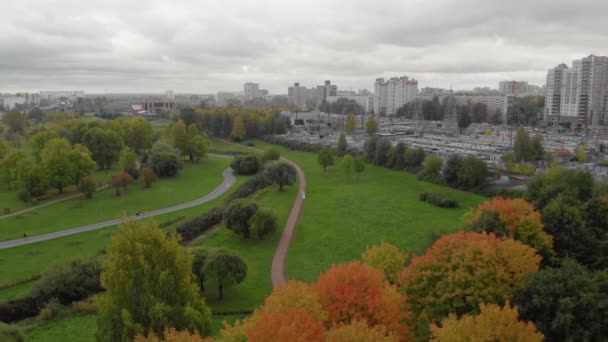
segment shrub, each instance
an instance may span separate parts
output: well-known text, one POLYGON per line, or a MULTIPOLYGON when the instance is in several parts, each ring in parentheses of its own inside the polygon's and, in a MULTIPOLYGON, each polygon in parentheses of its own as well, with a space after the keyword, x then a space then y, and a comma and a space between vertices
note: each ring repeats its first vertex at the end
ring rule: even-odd
POLYGON ((271 234, 277 230, 278 224, 278 217, 275 211, 271 209, 263 208, 259 208, 256 212, 251 218, 249 222, 250 227, 252 232, 260 239, 267 235, 271 234))
POLYGON ((8 323, 22 320, 26 318, 35 316, 39 313, 39 308, 35 298, 31 297, 24 297, 2 302, 0 304, 0 322, 4 322, 8 323))
POLYGON ((273 162, 268 164, 263 173, 264 177, 270 182, 279 185, 279 191, 283 191, 283 186, 287 186, 295 184, 296 179, 296 172, 294 168, 289 164, 285 162, 273 162))
POLYGON ((39 319, 44 322, 48 322, 57 319, 64 311, 63 307, 55 300, 51 300, 43 307, 38 316, 39 319))
POLYGON ((85 260, 78 259, 65 263, 59 264, 51 268, 42 274, 41 277, 34 286, 32 293, 33 297, 40 303, 47 302, 52 299, 56 299, 61 304, 69 304, 75 301, 83 299, 101 291, 99 276, 100 274, 100 266, 98 260, 85 260))
POLYGON ((7 342, 25 342, 26 339, 23 333, 19 327, 13 325, 9 325, 2 322, 0 322, 0 341, 7 342))
POLYGON ((153 182, 156 181, 157 177, 153 170, 149 167, 148 166, 144 166, 139 173, 139 180, 143 187, 146 188, 150 188, 153 182))
POLYGON ((72 310, 77 313, 84 314, 96 314, 99 308, 99 303, 96 301, 94 297, 89 297, 89 298, 79 301, 73 302, 71 306, 72 310))
POLYGON ((231 163, 231 167, 235 172, 239 174, 250 175, 257 173, 261 168, 261 164, 260 160, 256 155, 252 154, 240 156, 234 158, 233 162, 231 163))
POLYGON ((459 207, 458 202, 452 199, 448 198, 442 194, 436 193, 422 192, 419 197, 420 201, 426 202, 430 204, 438 207, 447 208, 455 208, 459 207))
POLYGON ((215 207, 206 213, 202 215, 198 216, 191 220, 183 223, 177 227, 176 232, 182 236, 182 243, 186 243, 191 241, 197 237, 217 224, 221 223, 223 216, 223 207, 215 207))
POLYGON ((267 187, 271 185, 271 184, 262 174, 258 174, 249 179, 248 181, 243 184, 229 196, 225 203, 229 203, 235 200, 240 198, 244 198, 248 197, 254 193, 259 190, 267 187))
POLYGON ((280 157, 280 155, 279 151, 273 148, 271 148, 269 149, 264 151, 264 152, 261 157, 262 162, 274 161, 279 159, 280 157))
POLYGON ((223 217, 226 227, 235 233, 242 236, 246 239, 250 237, 250 219, 255 214, 258 209, 258 205, 251 201, 244 199, 239 199, 232 202, 224 211, 223 217))
POLYGON ((183 166, 183 162, 181 158, 178 154, 169 153, 165 152, 161 152, 157 153, 154 153, 150 156, 149 161, 149 166, 153 169, 154 173, 160 177, 173 177, 177 175, 183 166))

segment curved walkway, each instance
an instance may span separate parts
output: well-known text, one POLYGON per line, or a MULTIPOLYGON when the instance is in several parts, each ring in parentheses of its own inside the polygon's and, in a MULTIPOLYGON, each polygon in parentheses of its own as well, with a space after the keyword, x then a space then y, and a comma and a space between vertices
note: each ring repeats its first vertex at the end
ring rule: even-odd
POLYGON ((38 235, 22 239, 0 242, 0 250, 26 245, 49 240, 103 228, 116 225, 128 220, 139 220, 169 213, 197 206, 215 199, 222 195, 233 186, 236 181, 232 170, 230 167, 223 171, 224 182, 211 192, 200 198, 192 201, 152 211, 143 213, 137 216, 132 216, 88 225, 46 234, 38 235))
POLYGON ((282 160, 293 166, 297 173, 299 180, 299 189, 287 221, 284 228, 283 233, 272 260, 271 271, 271 278, 273 287, 285 284, 286 280, 284 270, 285 259, 299 219, 304 200, 303 195, 306 189, 306 178, 304 173, 300 166, 288 159, 281 157, 282 160))

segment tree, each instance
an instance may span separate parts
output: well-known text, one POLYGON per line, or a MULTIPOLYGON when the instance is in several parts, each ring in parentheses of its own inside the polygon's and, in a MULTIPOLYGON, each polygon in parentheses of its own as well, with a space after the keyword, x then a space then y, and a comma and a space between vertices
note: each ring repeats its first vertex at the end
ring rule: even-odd
POLYGON ((247 239, 250 237, 250 221, 258 209, 258 205, 256 203, 246 199, 239 199, 231 202, 224 212, 223 217, 224 223, 226 227, 235 233, 242 236, 247 239))
POLYGON ((543 159, 545 155, 545 151, 542 145, 542 142, 543 138, 540 134, 536 134, 532 139, 531 144, 531 160, 537 161, 543 159))
POLYGON ((177 175, 184 165, 179 154, 180 152, 169 145, 161 142, 156 142, 152 147, 151 154, 147 161, 148 165, 153 169, 154 173, 160 177, 173 177, 177 175))
POLYGON ((115 189, 116 196, 120 196, 121 194, 121 187, 126 193, 128 185, 132 183, 134 180, 129 174, 123 171, 112 177, 109 184, 115 189))
POLYGON ((157 177, 153 170, 149 167, 145 166, 140 170, 139 175, 139 180, 143 187, 146 188, 150 188, 153 182, 156 181, 157 177))
POLYGON ((474 316, 470 315, 465 315, 459 318, 456 314, 451 314, 446 318, 442 320, 441 325, 431 324, 430 328, 431 334, 431 341, 441 342, 444 341, 527 341, 531 342, 535 341, 540 342, 544 341, 544 336, 537 331, 533 323, 518 321, 518 308, 512 308, 508 302, 503 308, 494 304, 480 304, 480 313, 474 316))
POLYGON ((374 161, 375 165, 386 166, 389 160, 389 155, 392 145, 392 144, 389 139, 382 138, 377 140, 378 141, 376 145, 376 150, 374 154, 375 158, 374 161))
POLYGON ((173 139, 173 146, 179 150, 182 156, 187 155, 189 150, 190 140, 186 126, 183 121, 179 120, 173 126, 171 134, 173 139))
POLYGON ((373 134, 377 132, 378 130, 378 124, 376 120, 374 115, 369 115, 366 122, 366 130, 367 134, 373 134))
POLYGON ((240 141, 244 139, 246 135, 246 129, 243 120, 240 116, 236 116, 233 122, 233 126, 231 134, 231 138, 236 141, 240 141))
POLYGON ((255 312, 253 319, 258 312, 280 312, 292 309, 298 309, 303 311, 320 321, 325 321, 327 318, 327 313, 323 308, 319 300, 319 296, 315 291, 312 286, 302 282, 290 280, 285 284, 274 287, 271 295, 266 298, 262 307, 255 312))
POLYGON ((585 142, 581 142, 583 143, 580 143, 577 149, 576 156, 576 160, 580 163, 585 163, 587 160, 587 155, 586 151, 587 147, 585 142))
POLYGON ((347 145, 346 136, 343 134, 345 133, 341 133, 339 137, 338 142, 337 149, 338 155, 344 155, 346 152, 348 148, 348 143, 347 145))
POLYGON ((347 118, 345 128, 347 134, 352 134, 356 129, 357 124, 356 119, 353 113, 350 113, 347 118))
POLYGON ((532 145, 529 136, 527 132, 524 128, 519 128, 517 132, 516 138, 513 147, 513 151, 516 162, 523 162, 530 161, 534 153, 532 145))
POLYGON ((263 174, 266 179, 270 182, 274 184, 279 185, 279 191, 283 191, 283 186, 290 186, 294 184, 296 180, 296 171, 290 164, 283 162, 276 161, 271 163, 265 168, 263 174))
POLYGON ((478 205, 477 209, 471 209, 471 217, 466 221, 470 230, 479 233, 483 231, 495 234, 500 237, 510 237, 534 248, 549 261, 553 258, 554 254, 552 237, 543 230, 543 225, 541 219, 541 213, 534 208, 532 204, 522 199, 511 199, 499 197, 495 197, 490 200, 484 202, 478 205), (492 213, 496 214, 499 221, 494 221, 492 213))
POLYGON ((352 170, 353 172, 354 164, 354 158, 349 154, 348 154, 344 156, 342 162, 342 167, 348 178, 349 177, 350 177, 352 170))
POLYGON ((52 130, 47 130, 36 133, 29 139, 30 144, 34 158, 38 162, 40 162, 40 154, 46 143, 52 139, 61 137, 56 131, 52 130))
POLYGON ((561 194, 566 194, 578 199, 582 202, 585 202, 592 198, 594 186, 594 181, 592 175, 587 171, 580 171, 567 169, 559 167, 552 167, 546 171, 529 179, 525 196, 527 200, 532 202, 536 208, 542 209, 553 199, 561 194))
POLYGON ((81 178, 78 184, 78 190, 88 199, 92 199, 97 186, 95 180, 92 176, 86 176, 81 178))
POLYGON ((363 150, 365 158, 368 162, 374 162, 375 160, 375 156, 378 140, 379 140, 377 136, 374 135, 367 138, 364 144, 363 150))
POLYGON ((471 117, 468 110, 468 106, 462 109, 464 110, 459 110, 457 122, 459 128, 461 132, 465 130, 468 126, 469 127, 472 121, 471 117))
POLYGON ((547 232, 553 236, 554 248, 558 256, 562 258, 567 257, 573 258, 584 265, 591 265, 595 263, 600 255, 598 245, 598 241, 592 232, 586 225, 583 214, 583 204, 575 198, 562 194, 550 202, 542 211, 542 221, 547 232))
POLYGON ((386 284, 385 279, 382 273, 368 266, 363 265, 358 262, 352 262, 347 264, 334 265, 328 270, 320 275, 314 288, 318 295, 321 304, 328 315, 328 325, 341 323, 348 324, 355 320, 366 320, 370 326, 383 325, 392 333, 407 340, 411 333, 401 322, 408 317, 408 313, 404 311, 405 299, 397 292, 395 288, 386 284))
POLYGON ((23 190, 30 196, 27 197, 35 197, 44 195, 47 191, 49 187, 49 182, 47 176, 45 172, 41 167, 36 167, 34 166, 23 169, 23 179, 20 180, 20 185, 23 190))
POLYGON ((147 337, 140 334, 134 337, 134 342, 208 342, 208 339, 204 339, 197 334, 191 334, 188 330, 179 331, 174 328, 166 328, 163 332, 163 339, 159 338, 153 331, 147 337))
POLYGON ((91 175, 97 168, 97 164, 92 160, 91 156, 91 152, 83 145, 75 144, 72 149, 68 157, 69 160, 72 165, 74 171, 73 178, 74 184, 77 185, 79 180, 83 177, 91 175))
POLYGON ((358 175, 364 171, 365 169, 365 165, 364 161, 360 158, 354 158, 354 163, 353 167, 356 174, 358 175))
POLYGON ((83 136, 83 142, 92 153, 92 157, 97 163, 100 169, 109 169, 114 161, 118 160, 121 149, 122 151, 123 142, 121 136, 112 130, 95 127, 86 132, 83 136))
POLYGON ((270 149, 265 150, 261 158, 262 162, 276 161, 280 159, 280 152, 277 150, 273 148, 268 148, 270 149))
POLYGON ((426 329, 429 323, 438 322, 450 313, 459 315, 468 314, 477 314, 480 303, 491 303, 502 304, 511 297, 516 289, 524 287, 530 276, 538 270, 541 258, 534 249, 511 239, 499 239, 494 234, 461 232, 440 237, 423 256, 414 256, 410 264, 399 276, 399 283, 413 312, 418 329, 426 329))
POLYGON ((234 251, 224 248, 217 248, 210 251, 204 263, 202 271, 205 277, 205 280, 215 280, 218 286, 219 300, 223 299, 223 288, 239 284, 244 280, 247 274, 247 265, 243 259, 234 251))
POLYGON ((124 147, 120 154, 119 163, 119 169, 128 173, 133 177, 137 178, 139 174, 137 158, 136 154, 128 147, 124 147))
POLYGON ((488 170, 486 163, 480 159, 472 156, 462 158, 462 162, 460 170, 458 174, 458 180, 461 185, 464 189, 479 189, 483 187, 487 182, 488 170))
POLYGON ((447 160, 442 171, 443 176, 444 180, 449 186, 456 187, 460 186, 459 176, 460 170, 462 166, 462 158, 459 154, 454 154, 449 156, 447 160))
POLYGON ((9 145, 1 136, 0 139, 0 160, 2 160, 9 152, 11 150, 9 145))
POLYGON ((248 330, 246 334, 247 341, 256 342, 302 341, 322 341, 324 338, 324 328, 322 323, 301 310, 293 309, 280 312, 263 313, 256 321, 252 329, 248 330))
POLYGON ((63 193, 63 188, 66 186, 75 182, 75 171, 73 163, 70 161, 71 147, 68 141, 62 138, 56 138, 49 141, 41 152, 41 163, 43 168, 46 172, 51 186, 56 187, 59 193, 63 193))
POLYGON ((197 135, 192 138, 190 144, 190 150, 191 160, 197 161, 206 156, 208 152, 209 148, 209 142, 206 137, 201 135, 197 135))
POLYGON ((124 139, 128 147, 132 150, 139 154, 143 153, 147 149, 151 147, 152 142, 153 130, 151 124, 143 118, 136 117, 128 119, 124 123, 124 139))
POLYGON ((513 298, 513 303, 518 306, 520 319, 533 321, 538 329, 543 333, 548 341, 598 341, 605 338, 606 318, 608 314, 608 298, 606 294, 608 287, 608 274, 605 270, 593 272, 567 258, 560 267, 552 268, 546 268, 538 272, 525 287, 517 291, 513 298))
POLYGON ((348 324, 343 324, 335 326, 326 333, 325 341, 330 342, 367 342, 371 341, 378 342, 396 342, 400 340, 395 334, 387 330, 387 328, 381 325, 371 327, 365 321, 355 320, 348 324))
POLYGON ((24 180, 24 176, 28 173, 33 166, 27 155, 22 150, 10 150, 0 162, 0 180, 7 190, 13 190, 17 188, 19 184, 22 184, 24 180))
POLYGON ((471 113, 470 111, 471 120, 478 123, 481 122, 485 122, 488 114, 488 109, 486 104, 479 102, 474 102, 471 107, 471 113))
POLYGON ((81 300, 101 292, 100 277, 101 266, 99 260, 93 258, 91 259, 74 259, 69 261, 56 264, 44 271, 34 285, 31 292, 32 296, 38 300, 41 305, 50 301, 56 301, 61 304, 66 305, 70 304, 75 301, 81 300))
POLYGON ((318 163, 322 166, 324 172, 325 172, 328 166, 334 165, 334 161, 332 152, 331 151, 328 147, 323 147, 320 151, 317 158, 318 163))
POLYGON ((425 158, 422 170, 417 174, 417 178, 421 180, 437 183, 441 182, 441 174, 440 174, 443 164, 443 160, 435 155, 430 155, 425 158))
POLYGON ((205 336, 211 332, 211 313, 200 295, 192 275, 192 256, 180 244, 177 236, 171 234, 165 235, 155 223, 130 221, 123 224, 113 237, 107 249, 107 254, 102 264, 101 285, 106 290, 101 299, 98 318, 97 340, 110 341, 128 341, 136 335, 151 332, 160 335, 167 326, 205 336))
POLYGON ((8 127, 9 131, 15 133, 23 132, 23 131, 27 125, 27 117, 23 114, 18 111, 13 109, 4 114, 3 119, 4 124, 8 127))
POLYGON ((231 163, 231 167, 236 173, 241 174, 249 175, 257 173, 260 169, 262 167, 260 159, 256 155, 252 154, 240 156, 234 158, 233 162, 231 163))
POLYGON ((260 240, 265 236, 269 235, 273 233, 277 230, 278 226, 278 216, 274 210, 267 208, 259 208, 251 218, 249 222, 250 227, 252 233, 258 236, 260 240))
POLYGON ((388 281, 393 284, 397 282, 398 275, 404 268, 409 258, 408 254, 391 244, 382 241, 379 245, 368 247, 362 256, 362 260, 363 264, 371 267, 383 273, 388 281))

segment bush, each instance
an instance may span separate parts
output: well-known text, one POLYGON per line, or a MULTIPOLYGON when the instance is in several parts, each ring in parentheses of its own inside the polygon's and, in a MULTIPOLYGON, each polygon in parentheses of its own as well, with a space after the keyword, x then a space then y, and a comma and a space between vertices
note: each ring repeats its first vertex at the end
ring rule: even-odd
POLYGON ((240 198, 244 198, 248 197, 257 191, 267 187, 272 184, 261 174, 257 174, 251 178, 243 184, 229 196, 226 202, 228 204, 233 201, 240 198))
POLYGON ((261 161, 256 155, 252 154, 247 155, 235 157, 231 164, 231 168, 238 174, 251 175, 256 173, 260 170, 261 166, 261 161))
POLYGON ((250 220, 254 215, 258 209, 258 205, 254 202, 244 199, 239 199, 232 202, 224 211, 223 219, 226 227, 235 233, 247 239, 250 237, 250 220))
POLYGON ((264 151, 264 152, 261 157, 262 162, 274 161, 279 159, 280 157, 280 155, 279 151, 273 148, 271 148, 269 149, 264 151))
POLYGON ((64 311, 63 307, 55 300, 51 300, 46 304, 40 312, 38 316, 39 319, 44 322, 49 322, 58 318, 64 311))
POLYGON ((422 192, 419 197, 420 201, 426 202, 430 204, 438 207, 447 208, 456 208, 460 206, 455 200, 448 198, 442 194, 436 193, 422 192))
POLYGON ((257 239, 262 239, 264 236, 269 235, 276 231, 278 226, 278 217, 275 211, 271 209, 263 208, 259 208, 254 215, 250 218, 249 224, 251 228, 251 232, 255 234, 259 238, 257 239))
POLYGON ((37 315, 39 311, 39 307, 34 297, 24 297, 20 298, 11 300, 0 303, 0 322, 5 322, 7 323, 19 321, 29 317, 32 317, 37 315))
POLYGON ((206 213, 202 215, 198 216, 191 220, 183 223, 177 227, 176 232, 182 236, 182 243, 186 243, 191 241, 222 221, 223 217, 223 207, 215 207, 210 210, 206 213))
POLYGON ((157 176, 161 177, 172 177, 176 176, 183 167, 183 162, 181 158, 178 154, 169 153, 165 152, 161 152, 157 153, 153 153, 149 159, 149 164, 152 169, 157 176))
POLYGON ((2 322, 0 322, 0 341, 7 342, 25 342, 26 339, 23 333, 19 327, 13 325, 9 325, 2 322))
POLYGON ((90 297, 86 299, 81 301, 73 302, 71 306, 72 310, 77 313, 82 314, 96 314, 99 308, 99 304, 95 299, 94 297, 90 297))
POLYGON ((322 148, 323 146, 319 144, 314 144, 293 140, 289 140, 283 137, 269 136, 268 135, 261 138, 266 142, 273 144, 277 144, 292 150, 308 152, 314 152, 318 153, 322 148))
POLYGON ((32 296, 40 303, 45 303, 55 298, 61 304, 69 304, 75 301, 83 299, 101 291, 101 287, 99 278, 100 272, 100 265, 98 260, 85 260, 77 259, 66 263, 62 263, 55 266, 43 273, 35 285, 32 291, 32 296))

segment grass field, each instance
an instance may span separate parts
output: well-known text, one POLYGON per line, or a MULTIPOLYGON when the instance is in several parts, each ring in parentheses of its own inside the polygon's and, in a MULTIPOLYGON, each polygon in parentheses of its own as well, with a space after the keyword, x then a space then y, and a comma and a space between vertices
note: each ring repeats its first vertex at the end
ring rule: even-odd
POLYGON ((85 200, 80 197, 9 218, 0 221, 0 241, 21 238, 25 232, 29 236, 61 230, 118 218, 128 215, 132 215, 137 211, 148 211, 186 202, 201 197, 222 183, 222 171, 229 166, 231 159, 222 157, 211 156, 198 164, 185 163, 185 168, 176 179, 164 179, 157 182, 149 189, 142 189, 139 184, 132 184, 127 193, 119 197, 115 196, 114 190, 109 189, 96 193, 92 200, 85 200))
POLYGON ((61 342, 65 341, 76 342, 84 342, 95 341, 95 334, 97 326, 96 315, 71 315, 48 323, 42 324, 38 324, 27 327, 24 330, 28 342, 61 342))
MULTIPOLYGON (((286 274, 288 278, 314 282, 318 275, 333 264, 358 259, 368 246, 385 241, 411 252, 422 252, 431 241, 432 232, 447 233, 457 231, 464 224, 463 214, 484 198, 479 196, 445 187, 419 181, 411 174, 368 165, 362 175, 357 180, 355 177, 347 178, 338 165, 330 167, 325 174, 317 162, 317 155, 312 153, 290 151, 284 148, 275 146, 282 154, 301 166, 307 177, 306 199, 298 226, 286 260, 286 274), (440 192, 456 199, 462 207, 457 209, 448 209, 438 208, 417 200, 422 191, 440 192)), ((264 149, 271 146, 262 142, 256 142, 256 147, 264 149)))

